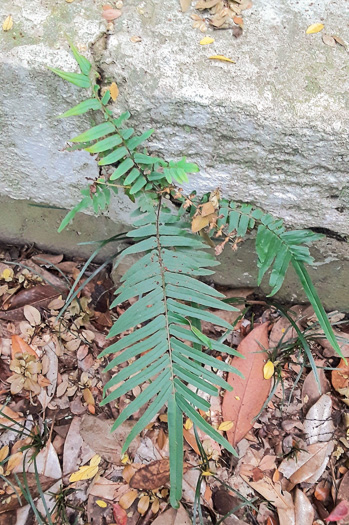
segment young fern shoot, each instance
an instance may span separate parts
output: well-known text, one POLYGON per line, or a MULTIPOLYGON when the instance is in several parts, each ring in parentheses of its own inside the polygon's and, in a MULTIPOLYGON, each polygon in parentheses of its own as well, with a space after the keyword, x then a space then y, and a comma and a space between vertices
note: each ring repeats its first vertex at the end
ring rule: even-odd
MULTIPOLYGON (((127 112, 115 119, 107 105, 110 99, 109 89, 101 96, 91 64, 70 45, 82 73, 69 73, 52 68, 54 73, 77 86, 91 90, 92 96, 61 115, 62 118, 84 114, 89 111, 100 111, 104 120, 71 140, 76 146, 98 156, 99 166, 113 166, 111 174, 99 178, 87 189, 82 190, 82 201, 63 219, 59 232, 68 225, 76 213, 92 206, 96 213, 109 205, 112 191, 117 192, 120 186, 137 205, 132 230, 126 234, 133 243, 121 253, 117 263, 128 255, 139 254, 140 258, 124 275, 111 308, 133 298, 139 298, 117 320, 110 331, 109 337, 119 336, 126 331, 131 331, 102 352, 100 358, 111 357, 105 371, 115 370, 120 364, 135 358, 131 364, 121 369, 105 386, 105 397, 101 405, 113 402, 139 385, 144 385, 141 393, 120 414, 112 428, 115 429, 146 404, 146 410, 134 426, 123 446, 124 453, 131 442, 149 423, 163 407, 167 405, 170 461, 170 502, 177 508, 182 492, 183 458, 183 415, 191 419, 193 423, 234 455, 234 450, 228 441, 201 416, 197 409, 206 412, 211 406, 197 391, 204 392, 210 396, 219 395, 219 388, 230 390, 230 385, 213 370, 242 374, 231 365, 213 356, 212 351, 228 355, 239 355, 235 350, 202 334, 198 327, 198 321, 205 321, 230 330, 230 324, 210 312, 210 308, 232 311, 236 309, 221 300, 225 296, 198 279, 215 273, 212 269, 219 263, 208 251, 209 245, 191 231, 190 217, 209 199, 209 195, 187 199, 175 187, 176 183, 181 184, 188 181, 188 174, 198 172, 198 167, 183 158, 179 161, 168 161, 149 155, 141 146, 151 135, 152 129, 137 137, 133 128, 124 126, 131 115, 127 112), (167 197, 172 197, 183 205, 176 212, 169 210, 167 197)), ((287 232, 282 222, 247 204, 240 205, 221 199, 217 206, 217 231, 242 238, 257 225, 256 249, 258 254, 259 280, 270 270, 271 295, 275 294, 282 285, 288 266, 292 264, 327 336, 340 355, 340 350, 320 301, 303 264, 312 262, 308 245, 320 237, 306 230, 287 232)))

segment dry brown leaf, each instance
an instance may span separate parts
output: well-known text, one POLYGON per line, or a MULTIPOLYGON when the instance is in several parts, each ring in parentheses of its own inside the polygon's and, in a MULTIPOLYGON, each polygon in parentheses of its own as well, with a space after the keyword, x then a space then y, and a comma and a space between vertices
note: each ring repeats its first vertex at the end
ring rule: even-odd
POLYGON ((220 3, 221 0, 200 0, 195 4, 195 8, 199 10, 210 9, 220 3))
POLYGON ((334 47, 336 46, 336 42, 334 38, 331 35, 323 34, 322 39, 325 45, 329 46, 330 47, 334 47))
POLYGON ((34 356, 38 358, 37 354, 21 337, 17 335, 13 335, 11 338, 12 348, 12 359, 14 359, 16 354, 19 353, 27 353, 34 356))
POLYGON ((205 217, 214 213, 215 212, 215 208, 213 203, 209 201, 209 202, 204 203, 201 208, 201 216, 204 217, 205 217))
POLYGON ((180 0, 180 4, 182 12, 187 12, 191 5, 191 0, 180 0))
POLYGON ((268 348, 268 331, 269 323, 265 323, 254 328, 240 344, 237 349, 245 358, 235 357, 232 362, 233 366, 237 368, 244 376, 244 380, 232 372, 228 374, 228 382, 235 389, 231 392, 226 392, 223 399, 222 410, 224 420, 234 421, 234 425, 232 429, 227 432, 229 442, 234 446, 242 439, 253 426, 253 419, 258 414, 267 398, 270 390, 271 380, 265 380, 263 376, 263 369, 266 356, 262 351, 262 348, 268 348))
MULTIPOLYGON (((18 499, 15 493, 9 497, 7 493, 3 494, 3 487, 7 480, 0 479, 0 490, 3 495, 0 495, 0 514, 6 513, 11 510, 17 509, 25 505, 27 505, 27 501, 22 497, 18 499)), ((28 486, 31 495, 34 500, 39 496, 39 492, 37 480, 35 474, 27 473, 26 476, 26 482, 25 482, 28 486)), ((54 481, 50 478, 46 478, 45 476, 39 476, 41 488, 44 492, 49 489, 53 485, 54 481)), ((8 478, 8 482, 13 484, 13 486, 17 487, 17 480, 18 478, 22 485, 24 484, 23 473, 19 473, 15 476, 19 476, 17 479, 11 474, 8 478)), ((3 522, 7 525, 10 524, 7 522, 3 522)))
POLYGON ((282 487, 280 482, 273 483, 271 479, 265 476, 262 480, 255 482, 251 481, 245 476, 241 476, 251 487, 262 495, 266 500, 270 502, 278 509, 284 509, 293 508, 293 504, 291 495, 287 491, 283 491, 282 487))
POLYGON ((329 457, 333 449, 333 442, 319 442, 308 446, 307 449, 298 453, 296 458, 284 459, 278 469, 292 483, 296 484, 304 482, 311 483, 315 483, 319 478, 325 469, 327 465, 329 457))
POLYGON ((314 518, 314 510, 311 503, 306 495, 301 491, 297 487, 295 497, 295 521, 296 525, 312 525, 314 518))
POLYGON ((152 525, 192 525, 192 521, 182 505, 180 503, 180 507, 177 509, 171 508, 161 514, 153 521, 152 525))
POLYGON ((142 41, 142 38, 139 36, 132 36, 130 39, 131 42, 133 43, 137 43, 142 41))
POLYGON ((25 317, 32 326, 36 326, 40 325, 41 321, 41 315, 39 311, 34 307, 30 305, 25 305, 23 310, 24 314, 25 317))
POLYGON ((122 495, 119 501, 119 505, 125 510, 126 510, 131 507, 131 506, 138 496, 138 491, 133 489, 129 490, 129 491, 122 495))
POLYGON ((334 427, 331 417, 332 407, 332 401, 329 395, 324 394, 319 399, 309 410, 304 421, 304 431, 307 443, 311 444, 324 441, 327 442, 333 437, 334 427))
POLYGON ((349 362, 346 364, 344 360, 342 358, 339 364, 336 369, 332 371, 331 378, 332 384, 335 389, 337 392, 343 389, 345 389, 349 387, 349 362))
POLYGON ((197 216, 193 218, 191 228, 194 233, 198 232, 210 224, 212 220, 216 217, 216 213, 212 213, 212 214, 204 216, 200 215, 197 215, 197 216))
POLYGON ((149 507, 150 501, 150 497, 147 495, 145 495, 141 497, 138 503, 137 510, 142 517, 147 511, 149 507))
POLYGON ((336 35, 332 35, 332 36, 336 42, 336 43, 345 48, 347 47, 347 45, 344 40, 340 37, 336 35))
POLYGON ((56 255, 47 253, 40 253, 31 257, 31 260, 35 263, 41 265, 46 265, 50 266, 52 265, 56 265, 62 262, 63 258, 63 254, 56 255))
POLYGON ((155 490, 162 487, 168 483, 170 478, 169 467, 169 459, 160 459, 152 462, 137 470, 130 480, 129 483, 130 487, 134 488, 141 489, 155 490))
POLYGON ((323 369, 320 368, 317 370, 320 383, 321 391, 319 393, 319 387, 317 382, 313 370, 311 370, 305 379, 302 389, 302 393, 303 409, 306 413, 318 400, 321 396, 323 394, 330 392, 331 388, 329 382, 326 377, 325 373, 323 369))

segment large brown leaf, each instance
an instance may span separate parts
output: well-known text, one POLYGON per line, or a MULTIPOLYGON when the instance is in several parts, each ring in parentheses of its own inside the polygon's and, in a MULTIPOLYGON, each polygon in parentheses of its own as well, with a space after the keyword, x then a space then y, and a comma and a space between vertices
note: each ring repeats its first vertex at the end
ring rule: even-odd
MULTIPOLYGON (((158 460, 151 462, 137 470, 130 480, 129 484, 131 488, 154 490, 162 487, 168 483, 170 479, 170 466, 169 459, 165 458, 165 459, 158 460)), ((183 473, 187 472, 191 467, 187 464, 183 464, 183 473)))
POLYGON ((233 392, 226 392, 224 396, 222 408, 224 421, 234 421, 232 429, 227 432, 229 442, 234 446, 240 441, 253 426, 253 419, 257 416, 268 396, 270 389, 271 379, 266 380, 263 376, 263 369, 266 359, 266 355, 262 350, 268 348, 268 331, 269 323, 265 323, 254 328, 240 344, 238 350, 245 358, 234 358, 232 364, 244 375, 244 379, 232 373, 228 374, 228 382, 233 388, 233 392))
MULTIPOLYGON (((12 493, 10 499, 7 493, 6 495, 0 496, 0 513, 4 513, 12 510, 17 509, 27 504, 27 502, 24 497, 21 497, 19 501, 15 493, 12 493)), ((31 473, 27 473, 26 478, 30 493, 33 499, 39 496, 39 491, 37 483, 35 474, 31 473)), ((42 490, 45 491, 51 487, 55 483, 54 479, 40 475, 39 477, 42 490)), ((17 488, 17 481, 13 475, 11 475, 6 479, 11 483, 17 488)), ((0 489, 4 489, 5 481, 3 478, 0 482, 0 489)), ((19 473, 17 475, 21 483, 23 484, 23 474, 19 473)), ((21 495, 20 491, 17 490, 18 494, 21 495)))

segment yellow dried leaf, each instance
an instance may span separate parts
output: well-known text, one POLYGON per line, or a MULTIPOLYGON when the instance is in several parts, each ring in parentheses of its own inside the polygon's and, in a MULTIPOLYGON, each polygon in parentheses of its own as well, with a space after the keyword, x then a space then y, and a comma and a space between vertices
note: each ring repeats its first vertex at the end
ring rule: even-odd
POLYGON ((209 59, 221 61, 224 61, 232 63, 236 63, 236 62, 229 58, 224 56, 225 55, 213 55, 215 56, 210 56, 209 59))
POLYGON ((79 470, 71 475, 69 479, 70 482, 75 482, 83 480, 92 479, 98 472, 98 466, 101 460, 101 457, 97 454, 91 458, 89 466, 85 466, 79 467, 79 470))
POLYGON ((101 500, 96 500, 96 504, 100 507, 102 508, 106 508, 107 507, 107 503, 105 501, 101 500))
POLYGON ((121 460, 122 464, 126 464, 129 463, 130 459, 127 453, 126 453, 122 455, 121 460))
POLYGON ((75 0, 64 0, 68 3, 71 3, 75 0))
POLYGON ((23 456, 23 453, 21 452, 17 452, 10 457, 9 460, 6 465, 6 470, 5 474, 7 475, 16 467, 21 464, 23 456))
POLYGON ((128 484, 134 474, 135 472, 135 470, 133 466, 131 465, 128 465, 123 469, 122 476, 128 484))
POLYGON ((119 90, 118 87, 115 82, 113 82, 110 87, 109 89, 112 100, 115 102, 119 94, 119 90))
POLYGON ((193 426, 193 423, 188 417, 185 422, 184 427, 186 430, 190 430, 193 426))
POLYGON ((127 492, 120 497, 119 503, 120 507, 126 510, 130 507, 138 496, 138 491, 134 489, 132 489, 127 492))
POLYGON ((306 31, 306 34, 314 34, 320 32, 324 29, 324 24, 320 23, 316 23, 309 26, 306 31))
POLYGON ((90 462, 90 466, 98 466, 100 464, 101 460, 101 456, 100 456, 97 454, 91 458, 90 462))
POLYGON ((91 392, 89 388, 85 388, 83 391, 83 395, 85 402, 89 405, 95 405, 95 401, 91 392))
POLYGON ((207 45, 213 43, 215 41, 212 37, 208 37, 208 36, 200 40, 200 45, 207 45))
POLYGON ((12 269, 11 268, 7 268, 5 269, 4 269, 1 275, 1 279, 5 280, 7 282, 13 281, 12 280, 14 276, 14 273, 12 269))
POLYGON ((167 414, 163 414, 159 416, 160 421, 163 422, 168 422, 168 416, 167 414))
POLYGON ((147 511, 149 507, 150 500, 149 496, 142 496, 139 501, 138 504, 137 509, 140 515, 144 515, 147 511))
POLYGON ((9 15, 5 20, 3 23, 2 27, 3 31, 8 31, 12 29, 13 25, 13 19, 11 15, 9 15))
POLYGON ((227 431, 231 429, 233 427, 234 423, 235 422, 229 421, 225 421, 221 423, 218 428, 219 431, 227 431))
POLYGON ((263 373, 264 379, 268 380, 269 379, 273 376, 274 372, 274 365, 270 360, 264 365, 263 369, 263 373))
POLYGON ((6 445, 0 449, 0 462, 2 462, 8 456, 9 452, 9 447, 6 445))
POLYGON ((80 467, 78 471, 72 474, 69 479, 70 482, 74 482, 91 479, 97 474, 98 470, 98 466, 86 466, 84 467, 80 467))

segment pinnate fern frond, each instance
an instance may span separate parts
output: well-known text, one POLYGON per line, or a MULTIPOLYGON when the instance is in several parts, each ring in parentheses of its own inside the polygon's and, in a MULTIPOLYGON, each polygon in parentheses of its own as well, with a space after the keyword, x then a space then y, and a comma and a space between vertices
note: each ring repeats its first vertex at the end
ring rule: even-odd
MULTIPOLYGON (((147 383, 147 388, 122 411, 114 425, 115 429, 145 404, 151 402, 144 413, 134 426, 123 447, 124 453, 134 437, 139 434, 164 405, 168 405, 168 420, 171 472, 171 500, 174 505, 180 500, 183 458, 183 414, 190 418, 197 426, 232 453, 236 453, 227 440, 207 423, 196 409, 209 410, 209 403, 197 394, 196 389, 211 395, 218 395, 220 387, 231 390, 231 386, 211 369, 241 373, 223 361, 217 359, 202 348, 202 341, 191 329, 192 324, 198 319, 229 329, 232 325, 208 311, 208 306, 231 311, 236 309, 220 300, 225 297, 208 285, 197 280, 197 276, 210 275, 217 262, 206 250, 208 246, 189 231, 190 224, 184 222, 168 212, 164 211, 160 201, 156 209, 151 209, 136 220, 135 229, 127 235, 137 241, 123 252, 123 256, 142 253, 144 254, 124 275, 112 307, 134 297, 140 298, 122 314, 111 329, 109 336, 115 337, 133 328, 131 333, 123 337, 103 351, 100 357, 116 354, 107 365, 106 370, 113 370, 121 364, 136 358, 133 362, 118 372, 105 386, 107 396, 101 404, 111 403, 140 384, 147 383)), ((209 345, 214 350, 232 355, 238 355, 236 351, 209 338, 209 345)))
POLYGON ((270 296, 275 295, 280 289, 283 283, 288 269, 291 264, 295 271, 310 302, 313 307, 319 323, 327 338, 338 354, 343 357, 342 353, 320 299, 304 264, 313 264, 314 260, 309 251, 309 245, 324 237, 309 230, 297 230, 287 231, 281 219, 276 219, 271 215, 266 213, 247 204, 240 204, 222 199, 222 205, 219 211, 218 227, 226 227, 228 234, 235 232, 238 237, 243 237, 254 228, 257 228, 256 243, 256 252, 258 256, 258 285, 260 285, 265 274, 270 271, 269 284, 271 288, 270 296))

